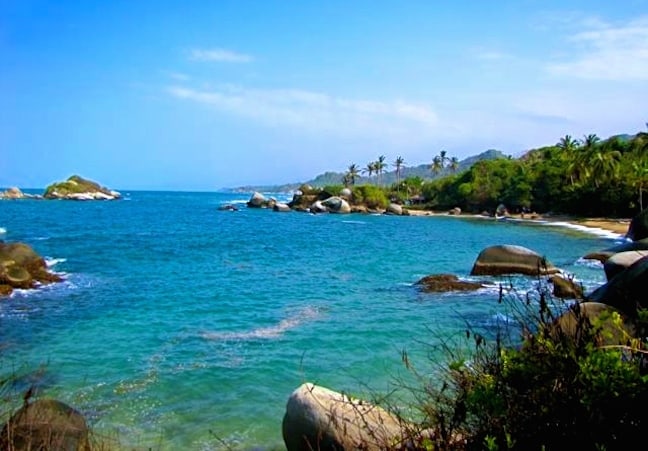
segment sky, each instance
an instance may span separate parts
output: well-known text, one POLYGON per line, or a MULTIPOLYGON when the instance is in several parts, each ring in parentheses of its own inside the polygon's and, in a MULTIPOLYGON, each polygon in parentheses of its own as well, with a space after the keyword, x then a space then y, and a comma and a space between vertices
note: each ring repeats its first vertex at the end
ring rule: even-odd
POLYGON ((532 148, 553 144, 567 134, 577 138, 593 132, 600 137, 645 131, 648 120, 648 0, 576 0, 456 1, 430 0, 260 1, 0 0, 0 187, 41 188, 77 173, 112 189, 210 191, 245 185, 264 185, 306 181, 325 171, 344 172, 352 162, 363 168, 383 154, 389 163, 401 156, 407 165, 429 164, 442 149, 461 160, 492 148, 517 157, 532 148))

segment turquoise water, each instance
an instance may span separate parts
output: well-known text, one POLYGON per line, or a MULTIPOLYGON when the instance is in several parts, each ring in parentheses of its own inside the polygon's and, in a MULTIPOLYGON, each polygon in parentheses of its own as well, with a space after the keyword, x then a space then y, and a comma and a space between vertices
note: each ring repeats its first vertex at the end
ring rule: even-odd
MULTIPOLYGON (((124 192, 125 200, 106 202, 39 201, 0 201, 0 239, 26 242, 49 260, 52 270, 65 274, 65 282, 35 291, 20 291, 0 302, 1 370, 30 374, 22 383, 36 385, 40 395, 56 397, 80 410, 96 430, 119 446, 159 449, 221 449, 282 448, 281 421, 289 394, 305 380, 356 394, 388 392, 405 373, 400 352, 406 350, 419 366, 425 366, 430 342, 464 332, 466 325, 487 326, 498 319, 498 279, 490 278, 491 286, 476 293, 424 294, 411 285, 426 274, 451 272, 466 279, 480 250, 493 244, 516 244, 535 250, 591 288, 604 282, 603 269, 579 259, 586 253, 612 245, 614 240, 560 227, 453 217, 404 217, 369 215, 316 215, 247 209, 244 205, 250 194, 155 192, 124 192), (238 201, 239 211, 218 211, 219 205, 238 201)), ((536 281, 520 277, 513 280, 521 290, 530 289, 536 281)))

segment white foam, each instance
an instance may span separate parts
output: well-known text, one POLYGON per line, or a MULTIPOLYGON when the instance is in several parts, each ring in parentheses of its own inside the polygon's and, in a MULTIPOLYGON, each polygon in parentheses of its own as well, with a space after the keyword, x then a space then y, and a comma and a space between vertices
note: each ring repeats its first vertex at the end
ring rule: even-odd
POLYGON ((572 223, 559 221, 555 222, 545 221, 547 222, 541 222, 545 225, 563 227, 599 236, 600 237, 608 239, 624 241, 626 240, 625 236, 622 234, 603 229, 602 228, 590 227, 572 223))
POLYGON ((230 332, 202 332, 201 337, 208 340, 239 340, 262 339, 271 339, 280 337, 287 331, 297 327, 304 322, 317 318, 320 314, 319 310, 313 307, 306 307, 293 315, 281 321, 276 325, 254 329, 250 331, 230 332))
POLYGON ((602 269, 604 266, 602 262, 596 259, 586 259, 581 257, 577 261, 576 259, 575 265, 582 266, 590 267, 591 268, 602 269))
POLYGON ((6 234, 7 231, 6 228, 2 227, 0 227, 0 234, 6 234))
POLYGON ((65 258, 52 258, 46 257, 45 260, 46 265, 50 268, 58 264, 58 263, 62 263, 68 260, 65 258))

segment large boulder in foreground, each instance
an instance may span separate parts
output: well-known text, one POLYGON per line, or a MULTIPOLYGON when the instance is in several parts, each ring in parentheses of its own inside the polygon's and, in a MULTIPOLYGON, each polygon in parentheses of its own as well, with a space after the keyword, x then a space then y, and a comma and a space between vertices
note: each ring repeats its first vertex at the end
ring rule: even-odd
POLYGON ((10 243, 0 242, 0 296, 11 294, 14 288, 18 288, 25 289, 34 288, 39 284, 45 284, 62 281, 61 277, 49 271, 45 260, 32 249, 29 245, 18 242, 10 243))
POLYGON ((121 195, 119 192, 105 188, 97 183, 83 178, 77 175, 73 175, 65 181, 53 183, 47 187, 43 195, 44 198, 49 199, 82 200, 111 200, 120 199, 121 195))
POLYGON ((606 283, 599 287, 586 297, 587 301, 604 303, 622 311, 631 317, 636 317, 638 308, 648 308, 648 298, 646 295, 646 287, 648 287, 648 256, 639 259, 626 269, 616 275, 606 283))
POLYGON ((638 250, 634 251, 628 251, 616 253, 604 262, 604 270, 608 281, 614 278, 618 274, 624 271, 641 258, 648 256, 648 250, 638 250))
POLYGON ((627 233, 625 236, 633 241, 638 241, 643 239, 648 238, 648 208, 643 210, 632 219, 627 233))
POLYGON ((379 450, 390 449, 402 440, 404 425, 400 420, 383 409, 368 402, 349 398, 345 395, 310 383, 305 383, 295 390, 288 400, 282 424, 282 432, 287 451, 318 450, 379 450))
POLYGON ((91 450, 88 436, 89 432, 85 419, 79 412, 62 402, 52 399, 41 399, 20 408, 4 425, 0 434, 0 449, 7 450, 44 450, 87 451, 91 450))
POLYGON ((581 302, 573 305, 566 311, 558 317, 554 323, 550 326, 552 335, 563 334, 568 337, 575 337, 582 333, 584 328, 593 326, 598 328, 595 335, 599 345, 612 345, 625 344, 629 337, 634 337, 635 333, 635 327, 632 321, 622 312, 615 308, 606 304, 597 302, 581 302), (621 321, 617 322, 617 316, 621 321))
POLYGON ((557 273, 561 271, 552 265, 549 261, 535 252, 525 247, 514 245, 495 245, 482 250, 472 268, 471 275, 493 275, 518 274, 537 276, 557 273))
POLYGON ((418 281, 417 281, 415 285, 419 286, 422 291, 427 292, 438 292, 461 291, 474 291, 484 287, 485 285, 479 282, 463 281, 459 279, 456 275, 450 274, 437 274, 424 277, 418 281))

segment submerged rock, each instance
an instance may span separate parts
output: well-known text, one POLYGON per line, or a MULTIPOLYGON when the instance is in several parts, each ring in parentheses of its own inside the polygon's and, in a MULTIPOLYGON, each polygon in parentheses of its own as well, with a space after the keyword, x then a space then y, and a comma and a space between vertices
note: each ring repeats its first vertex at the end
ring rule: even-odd
POLYGON ((514 245, 495 245, 482 250, 472 268, 471 275, 493 275, 516 274, 531 275, 535 276, 540 275, 554 274, 559 272, 559 269, 537 253, 525 247, 514 245))
POLYGON ((477 290, 486 286, 482 283, 478 282, 462 281, 456 275, 448 274, 438 274, 436 275, 431 275, 424 277, 418 281, 417 281, 415 285, 420 286, 422 291, 427 292, 438 292, 461 291, 472 291, 477 290))

